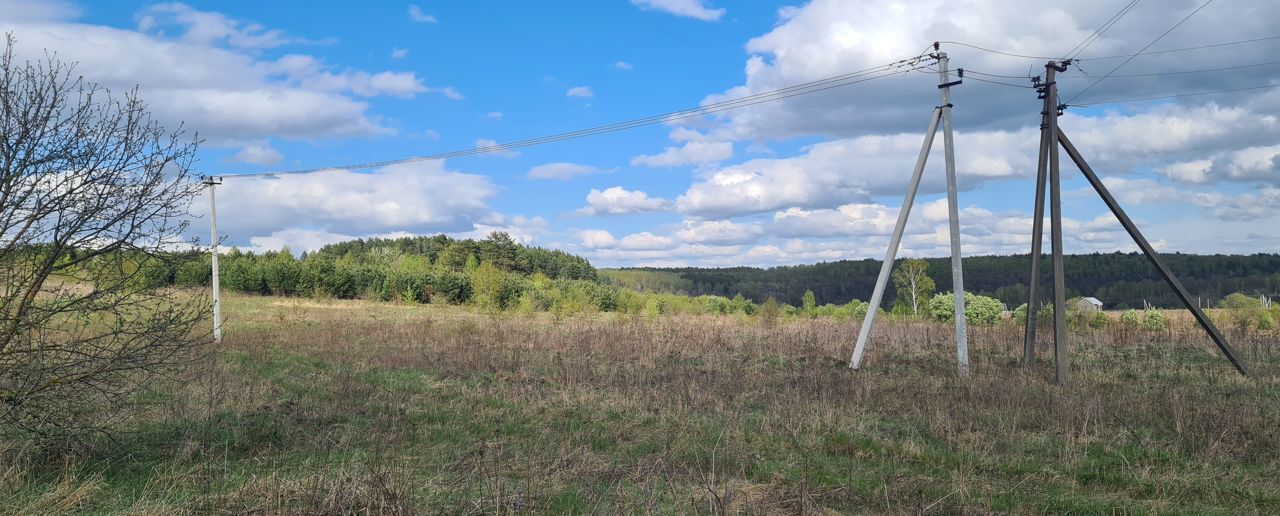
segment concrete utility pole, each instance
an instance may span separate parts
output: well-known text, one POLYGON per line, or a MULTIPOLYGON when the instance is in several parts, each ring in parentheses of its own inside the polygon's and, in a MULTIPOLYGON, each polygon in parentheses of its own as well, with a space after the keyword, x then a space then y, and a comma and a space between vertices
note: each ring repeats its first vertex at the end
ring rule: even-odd
POLYGON ((213 305, 213 338, 215 343, 221 343, 220 289, 219 268, 219 237, 216 224, 216 186, 221 184, 221 177, 205 176, 203 182, 208 188, 210 207, 211 253, 211 285, 213 305))
POLYGON ((1060 107, 1057 103, 1056 73, 1065 71, 1070 61, 1059 63, 1051 61, 1046 64, 1045 82, 1036 85, 1043 101, 1032 236, 1031 263, 1024 342, 1024 365, 1033 366, 1036 360, 1036 319, 1040 297, 1039 286, 1046 182, 1049 190, 1050 222, 1053 280, 1053 331, 1057 384, 1066 385, 1069 380, 1068 355, 1066 325, 1065 289, 1061 213, 1061 192, 1057 138, 1057 123, 1060 107))
MULTIPOLYGON (((1024 363, 1029 366, 1035 362, 1035 309, 1038 299, 1039 261, 1043 211, 1046 164, 1050 195, 1054 298, 1054 332, 1056 379, 1058 384, 1067 386, 1069 379, 1067 336, 1065 324, 1065 285, 1063 267, 1061 206, 1060 199, 1059 148, 1065 151, 1126 231, 1177 296, 1211 338, 1230 363, 1242 374, 1248 376, 1248 370, 1213 323, 1203 312, 1198 298, 1194 304, 1190 295, 1128 216, 1078 150, 1058 128, 1058 118, 1066 106, 1057 104, 1056 72, 1065 72, 1071 60, 1064 60, 1061 64, 1050 60, 1046 65, 1045 82, 1037 88, 1044 100, 1044 110, 1042 114, 1041 153, 1037 178, 1035 216, 1033 227, 1032 262, 1024 353, 1024 363)), ((1150 309, 1151 305, 1144 299, 1144 306, 1150 309)))
POLYGON ((849 365, 850 369, 858 369, 861 364, 877 311, 881 304, 906 225, 915 199, 932 144, 940 124, 943 126, 948 195, 954 293, 958 371, 961 376, 968 376, 968 356, 966 319, 964 313, 964 297, 957 194, 954 159, 954 148, 951 119, 950 87, 962 84, 963 68, 959 72, 960 79, 949 82, 948 56, 939 50, 939 43, 934 43, 935 54, 939 67, 939 87, 942 104, 934 108, 921 150, 918 156, 876 284, 849 365))

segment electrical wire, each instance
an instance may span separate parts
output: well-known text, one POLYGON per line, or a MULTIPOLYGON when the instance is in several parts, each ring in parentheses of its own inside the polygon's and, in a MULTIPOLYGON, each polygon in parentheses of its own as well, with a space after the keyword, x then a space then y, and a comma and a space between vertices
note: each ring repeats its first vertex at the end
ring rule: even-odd
POLYGON ((1167 30, 1158 36, 1132 56, 1126 59, 1105 75, 1099 78, 1095 81, 1069 99, 1066 103, 1069 103, 1094 87, 1109 77, 1114 73, 1140 55, 1152 46, 1206 7, 1211 4, 1214 0, 1206 0, 1203 4, 1184 17, 1167 30))
POLYGON ((1150 55, 1181 52, 1211 48, 1280 39, 1280 35, 1243 40, 1203 45, 1173 49, 1153 51, 1147 51, 1136 54, 1127 54, 1106 56, 1079 58, 1078 61, 1091 61, 1115 59, 1131 57, 1135 57, 1141 55, 1150 55))
MULTIPOLYGON (((1173 53, 1243 44, 1280 39, 1280 35, 1242 40, 1163 50, 1151 51, 1145 51, 1133 54, 1126 54, 1080 58, 1080 57, 1073 58, 1074 62, 1085 61, 1095 61, 1126 58, 1159 54, 1173 53)), ((1061 59, 1061 57, 1031 55, 1021 54, 988 48, 956 41, 942 41, 943 44, 952 44, 967 47, 986 52, 1014 57, 1039 60, 1056 59, 1061 59)))
POLYGON ((971 44, 955 41, 940 41, 939 44, 952 44, 971 48, 991 53, 999 54, 1014 57, 1033 59, 1058 59, 1058 57, 1054 57, 1033 55, 1028 55, 1009 52, 987 48, 971 44))
MULTIPOLYGON (((1007 86, 1025 89, 1033 89, 1035 86, 1015 84, 999 81, 984 79, 976 77, 968 76, 965 79, 988 83, 1007 86)), ((966 73, 970 72, 966 68, 966 73)))
MULTIPOLYGON (((1171 75, 1177 75, 1201 73, 1214 72, 1268 66, 1280 65, 1280 61, 1269 61, 1271 62, 1256 63, 1217 68, 1175 71, 1128 74, 1115 74, 1110 76, 1113 78, 1138 77, 1151 77, 1171 75)), ((1085 79, 1090 77, 1065 76, 1061 78, 1068 79, 1085 79)))
POLYGON ((1067 52, 1068 59, 1072 59, 1095 42, 1100 39, 1103 34, 1138 4, 1140 0, 1133 0, 1115 14, 1105 23, 1096 30, 1091 35, 1067 52))
MULTIPOLYGON (((1035 88, 1033 86, 1027 85, 1014 84, 1005 82, 979 78, 970 75, 974 73, 978 73, 981 75, 993 75, 979 72, 975 72, 967 68, 963 68, 955 71, 948 71, 948 77, 957 75, 961 69, 964 75, 963 79, 1013 87, 1027 89, 1035 88)), ((938 74, 938 69, 929 66, 925 66, 917 69, 923 73, 927 73, 922 70, 927 70, 938 74)), ((999 77, 1022 78, 1030 78, 1028 77, 996 76, 999 77)))
POLYGON ((1280 84, 1272 84, 1238 88, 1179 94, 1135 98, 1108 100, 1077 104, 1069 104, 1069 106, 1078 107, 1088 107, 1106 104, 1124 103, 1133 102, 1166 99, 1177 98, 1206 95, 1268 89, 1280 87, 1280 84))
POLYGON ((836 76, 742 97, 622 122, 500 144, 458 150, 436 154, 339 166, 223 175, 222 178, 273 176, 310 173, 331 170, 358 170, 424 161, 437 160, 496 152, 608 133, 691 118, 817 92, 851 85, 909 72, 919 67, 919 63, 927 56, 922 55, 836 76))

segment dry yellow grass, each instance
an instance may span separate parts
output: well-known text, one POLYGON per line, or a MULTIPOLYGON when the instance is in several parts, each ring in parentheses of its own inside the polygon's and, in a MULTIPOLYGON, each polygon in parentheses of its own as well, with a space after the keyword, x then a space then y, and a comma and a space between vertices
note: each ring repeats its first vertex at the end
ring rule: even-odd
MULTIPOLYGON (((80 507, 99 512, 346 513, 891 513, 1272 512, 1280 509, 1280 388, 1273 334, 1233 335, 1234 342, 1259 373, 1255 379, 1239 378, 1196 329, 1175 318, 1168 332, 1090 331, 1073 335, 1073 385, 1052 386, 1047 348, 1037 370, 1018 368, 1022 330, 1012 324, 972 328, 973 377, 956 379, 949 326, 892 319, 877 328, 862 372, 844 367, 858 323, 797 318, 769 328, 740 317, 630 317, 604 313, 557 321, 550 317, 501 317, 454 307, 231 297, 224 349, 182 386, 157 390, 154 410, 133 423, 134 432, 73 457, 84 489, 80 507)), ((59 477, 33 461, 1 473, 0 498, 35 513, 46 493, 67 491, 59 477)))

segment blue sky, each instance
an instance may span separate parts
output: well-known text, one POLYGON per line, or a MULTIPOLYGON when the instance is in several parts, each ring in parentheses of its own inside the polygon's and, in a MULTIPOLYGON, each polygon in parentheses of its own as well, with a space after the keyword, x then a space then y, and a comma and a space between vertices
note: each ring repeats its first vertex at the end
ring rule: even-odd
MULTIPOLYGON (((345 2, 31 2, 0 0, 0 28, 15 35, 20 56, 52 51, 77 62, 85 77, 117 90, 137 85, 162 122, 197 130, 205 138, 198 169, 227 176, 273 170, 326 167, 436 153, 586 128, 771 90, 917 55, 932 40, 951 40, 1028 55, 1059 55, 1091 34, 1126 2, 1097 0, 1050 8, 1007 0, 736 2, 701 0, 614 0, 590 2, 379 2, 355 6, 345 2)), ((371 169, 272 178, 228 179, 219 192, 219 226, 228 242, 246 248, 307 250, 334 241, 361 236, 447 233, 467 237, 504 229, 525 242, 586 255, 597 265, 771 265, 881 256, 931 109, 937 103, 936 74, 914 72, 706 117, 488 155, 371 169)), ((1274 206, 1280 199, 1280 90, 1263 90, 1071 109, 1061 123, 1156 243, 1170 252, 1275 252, 1280 238, 1274 206)), ((1027 252, 1039 104, 1032 91, 970 80, 953 91, 965 254, 1027 252)), ((1083 52, 1081 65, 1063 75, 1063 97, 1071 96, 1122 61, 1096 58, 1135 52, 1201 4, 1198 0, 1143 3, 1083 52)), ((1262 0, 1220 0, 1152 46, 1151 51, 1279 35, 1280 7, 1262 0)), ((1108 78, 1080 97, 1080 103, 1280 83, 1279 66, 1254 66, 1230 72, 1108 78)), ((1069 165, 1063 165, 1069 253, 1134 249, 1069 165)), ((1269 62, 1280 40, 1139 56, 1116 74, 1181 71, 1269 62)), ((940 256, 947 252, 939 138, 902 254, 940 256)), ((954 66, 1010 76, 1042 71, 1043 63, 946 44, 954 66)), ((195 222, 193 236, 204 235, 204 221, 195 222)))

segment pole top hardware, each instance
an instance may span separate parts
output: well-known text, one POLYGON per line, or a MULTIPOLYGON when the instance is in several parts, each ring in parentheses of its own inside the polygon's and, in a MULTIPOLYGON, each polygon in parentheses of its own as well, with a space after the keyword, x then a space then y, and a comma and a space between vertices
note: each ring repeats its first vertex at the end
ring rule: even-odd
POLYGON ((201 183, 205 185, 218 185, 222 184, 223 176, 201 176, 201 183))

